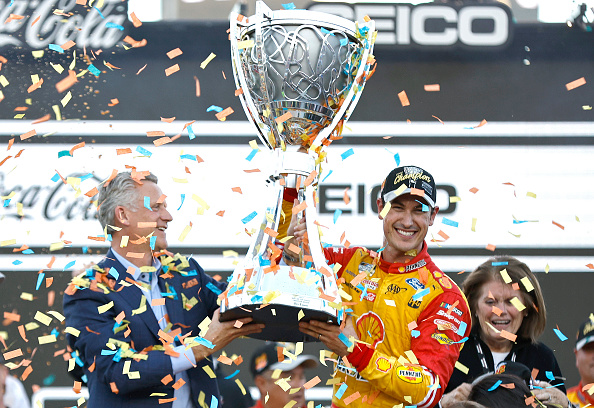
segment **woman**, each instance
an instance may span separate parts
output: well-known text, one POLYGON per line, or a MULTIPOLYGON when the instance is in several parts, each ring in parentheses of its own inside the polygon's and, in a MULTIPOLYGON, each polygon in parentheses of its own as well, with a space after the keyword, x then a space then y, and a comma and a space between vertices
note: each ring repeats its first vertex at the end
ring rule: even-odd
POLYGON ((471 388, 470 383, 476 378, 487 373, 494 373, 498 364, 504 361, 516 361, 527 366, 533 373, 538 370, 533 379, 542 381, 536 384, 540 389, 535 390, 535 395, 543 402, 564 402, 566 398, 560 369, 552 350, 537 340, 546 327, 546 309, 540 286, 536 278, 527 265, 512 257, 495 257, 482 264, 466 278, 462 285, 462 289, 467 298, 472 316, 472 329, 470 337, 462 349, 458 362, 468 369, 467 374, 455 368, 441 402, 441 407, 446 408, 458 401, 466 400, 471 388), (548 382, 559 387, 550 389, 548 382))

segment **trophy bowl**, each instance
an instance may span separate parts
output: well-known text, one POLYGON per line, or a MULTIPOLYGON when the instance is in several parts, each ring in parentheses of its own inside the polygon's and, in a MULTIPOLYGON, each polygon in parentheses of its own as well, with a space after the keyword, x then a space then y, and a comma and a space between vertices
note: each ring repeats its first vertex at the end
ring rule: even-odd
POLYGON ((318 341, 298 331, 298 321, 318 320, 338 324, 346 314, 343 310, 335 273, 325 260, 317 222, 316 195, 321 169, 322 151, 342 129, 341 123, 347 119, 358 101, 374 60, 372 56, 374 24, 371 20, 359 25, 347 19, 324 13, 302 10, 271 11, 262 1, 257 1, 255 15, 248 18, 232 13, 230 36, 233 71, 238 95, 248 118, 255 127, 262 143, 269 149, 275 168, 268 180, 271 187, 269 202, 259 228, 253 236, 246 256, 233 273, 227 289, 221 296, 221 321, 227 321, 249 316, 256 322, 266 324, 265 330, 251 337, 276 341, 318 341), (280 232, 285 231, 292 214, 283 210, 286 189, 296 189, 300 204, 299 216, 304 215, 309 242, 301 245, 300 258, 297 265, 287 265, 282 257, 283 238, 280 232), (300 146, 300 151, 287 151, 291 145, 300 146))

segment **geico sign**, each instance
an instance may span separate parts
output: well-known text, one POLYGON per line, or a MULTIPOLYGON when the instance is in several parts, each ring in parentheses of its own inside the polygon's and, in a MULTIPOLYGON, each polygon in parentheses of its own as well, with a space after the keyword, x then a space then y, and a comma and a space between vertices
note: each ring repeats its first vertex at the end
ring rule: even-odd
POLYGON ((460 5, 462 6, 423 4, 419 5, 401 4, 353 4, 331 3, 316 3, 309 5, 308 10, 330 13, 341 16, 351 20, 363 21, 364 17, 368 16, 375 21, 378 32, 376 44, 386 44, 404 46, 416 45, 421 46, 450 46, 463 44, 472 47, 496 47, 504 45, 510 40, 511 16, 509 9, 502 4, 474 5, 460 5))

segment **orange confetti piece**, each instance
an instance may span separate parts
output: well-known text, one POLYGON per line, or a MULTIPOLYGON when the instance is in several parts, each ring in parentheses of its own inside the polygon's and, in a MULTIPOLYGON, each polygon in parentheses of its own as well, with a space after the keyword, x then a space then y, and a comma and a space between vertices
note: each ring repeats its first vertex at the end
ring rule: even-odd
POLYGON ((110 385, 111 390, 114 394, 118 394, 119 392, 119 391, 115 382, 111 382, 110 385))
POLYGON ((4 314, 4 319, 14 322, 19 322, 21 318, 20 314, 8 312, 5 311, 4 314))
POLYGON ((225 212, 225 210, 220 210, 222 211, 219 211, 215 214, 218 216, 223 217, 225 212))
POLYGON ((31 23, 31 27, 35 24, 40 20, 41 16, 37 16, 35 20, 31 23))
POLYGON ((478 125, 473 128, 478 128, 483 126, 487 124, 487 122, 484 118, 479 124, 480 125, 478 125))
POLYGON ((19 325, 18 328, 19 333, 24 341, 27 342, 28 342, 28 339, 26 338, 26 334, 24 325, 19 325))
POLYGON ((33 84, 28 88, 27 92, 30 93, 34 91, 40 87, 43 83, 43 79, 42 77, 39 81, 33 84))
POLYGON ((255 173, 260 172, 260 169, 248 169, 243 171, 246 173, 255 173))
POLYGON ((179 65, 177 64, 175 64, 170 67, 166 69, 165 68, 165 72, 166 76, 169 76, 174 73, 179 71, 180 69, 179 65))
POLYGON ((32 130, 20 135, 20 140, 25 140, 33 136, 37 135, 36 131, 34 129, 32 130))
POLYGON ((349 188, 350 187, 346 187, 343 193, 343 202, 348 205, 350 202, 350 198, 348 194, 349 188))
POLYGON ((174 397, 172 398, 166 398, 168 399, 160 398, 158 400, 159 404, 164 404, 175 401, 177 399, 174 397))
POLYGON ((172 389, 173 387, 176 391, 177 390, 183 386, 186 383, 181 377, 178 381, 173 384, 172 389))
POLYGON ((80 142, 71 148, 69 152, 72 157, 74 151, 81 148, 85 146, 85 142, 80 142))
POLYGON ((411 105, 407 95, 405 91, 404 90, 397 94, 403 107, 411 105))
POLYGON ((239 96, 239 95, 243 94, 243 89, 241 88, 237 89, 235 91, 235 96, 239 96))
POLYGON ((440 230, 438 233, 438 235, 442 237, 444 240, 448 240, 450 238, 444 231, 440 230))
POLYGON ((21 376, 21 380, 24 381, 25 381, 33 370, 32 366, 27 366, 22 375, 21 376))
POLYGON ((513 342, 515 342, 517 338, 517 335, 509 332, 505 330, 501 330, 501 332, 499 333, 501 337, 505 338, 513 342))
POLYGON ((499 308, 495 306, 492 306, 492 312, 499 316, 501 316, 501 315, 503 311, 499 308))
POLYGON ((184 54, 183 53, 180 48, 176 48, 166 53, 169 59, 173 59, 182 54, 184 54))
POLYGON ((301 252, 301 248, 296 245, 292 243, 290 243, 288 247, 288 250, 296 254, 299 254, 301 252))
POLYGON ((479 190, 478 188, 474 187, 468 190, 470 191, 470 192, 474 194, 476 194, 479 190))
POLYGON ((567 90, 569 91, 586 84, 586 81, 584 77, 582 77, 578 79, 568 83, 566 85, 567 90))
POLYGON ((563 230, 564 230, 564 226, 554 221, 552 221, 552 224, 558 227, 563 230))
POLYGON ((119 104, 119 100, 117 98, 113 98, 113 100, 112 98, 109 104, 108 102, 108 106, 114 106, 118 104, 119 104))
POLYGON ((147 40, 145 39, 138 41, 134 40, 131 36, 127 36, 122 40, 132 46, 134 48, 142 47, 146 46, 147 42, 147 40))
POLYGON ((126 257, 138 259, 142 259, 144 257, 144 253, 128 252, 126 255, 126 257))
POLYGON ((222 355, 220 355, 217 360, 223 364, 227 365, 231 365, 233 362, 234 361, 230 358, 226 356, 222 355))
POLYGON ((14 138, 11 138, 8 143, 7 150, 8 151, 10 150, 13 145, 14 141, 14 138))
POLYGON ((153 144, 157 147, 161 146, 162 145, 170 143, 173 141, 170 137, 166 136, 153 141, 153 144))
POLYGON ((588 267, 590 269, 594 269, 594 264, 590 263, 585 266, 588 267))
POLYGON ((32 124, 35 124, 43 122, 50 120, 51 116, 50 114, 47 114, 42 117, 33 121, 32 124))
POLYGON ((139 221, 137 224, 138 228, 156 228, 157 226, 157 222, 147 222, 139 221))
POLYGON ((418 325, 416 321, 413 321, 408 324, 408 328, 409 330, 413 330, 418 327, 418 325))
POLYGON ((293 115, 290 113, 292 112, 286 112, 285 114, 281 115, 282 116, 276 118, 275 120, 277 124, 280 124, 286 121, 292 117, 293 115))
POLYGON ((4 353, 3 356, 5 360, 9 360, 23 355, 21 348, 8 352, 4 353))
POLYGON ((133 25, 137 28, 141 26, 142 24, 142 23, 135 14, 133 11, 130 15, 130 17, 132 20, 133 25))
POLYGON ((76 394, 79 394, 81 392, 82 386, 82 382, 78 381, 74 381, 73 390, 76 394))
POLYGON ((296 214, 303 210, 305 210, 306 207, 307 209, 307 203, 304 201, 299 204, 293 207, 292 210, 292 214, 296 214))
POLYGON ((56 83, 56 90, 60 93, 64 92, 65 91, 74 85, 78 81, 76 76, 76 72, 72 70, 68 70, 68 76, 56 83))
POLYGON ((235 324, 234 322, 234 327, 239 328, 241 328, 243 326, 243 322, 242 322, 238 320, 236 320, 235 324))
POLYGON ((118 148, 116 149, 117 155, 127 154, 131 154, 132 152, 131 148, 118 148))
POLYGON ((139 71, 137 71, 136 75, 138 75, 146 68, 148 64, 145 64, 141 69, 140 67, 139 71))
POLYGON ((61 48, 64 50, 67 50, 71 48, 77 44, 72 40, 70 40, 68 41, 62 45, 61 44, 61 48))
POLYGON ((438 84, 428 84, 424 85, 424 90, 427 92, 439 92, 440 90, 440 85, 438 84))
POLYGON ((306 382, 303 386, 306 389, 310 389, 312 388, 321 382, 321 380, 318 375, 310 380, 306 382))
POLYGON ((157 299, 152 299, 151 304, 151 306, 164 306, 165 304, 165 298, 159 298, 157 299))
POLYGON ((200 84, 199 79, 195 76, 194 76, 196 92, 196 97, 200 97, 201 92, 200 88, 200 84))
POLYGON ((271 229, 272 228, 266 227, 264 231, 264 233, 274 238, 276 238, 278 236, 278 232, 271 229))
POLYGON ((227 108, 220 112, 215 115, 216 117, 219 121, 223 121, 225 120, 227 116, 228 116, 235 112, 234 111, 231 107, 227 107, 227 108))
POLYGON ((486 247, 487 250, 491 251, 495 251, 496 247, 496 246, 492 244, 488 244, 486 247))
POLYGON ((115 178, 118 173, 117 169, 113 169, 111 174, 109 178, 104 182, 104 186, 107 187, 111 181, 115 178))
POLYGON ((241 187, 234 187, 233 186, 232 191, 237 193, 242 194, 242 192, 241 187))
POLYGON ((343 399, 343 402, 346 404, 344 405, 348 405, 352 402, 359 398, 360 398, 360 393, 357 391, 355 392, 349 396, 343 399))
MULTIPOLYGON (((172 123, 176 118, 177 117, 166 118, 160 117, 161 121, 168 123, 172 123)), ((148 133, 147 131, 147 135, 148 137, 148 133)), ((163 134, 164 136, 164 131, 163 134)))
POLYGON ((432 117, 439 121, 441 124, 445 124, 444 123, 441 119, 434 115, 432 115, 432 117))

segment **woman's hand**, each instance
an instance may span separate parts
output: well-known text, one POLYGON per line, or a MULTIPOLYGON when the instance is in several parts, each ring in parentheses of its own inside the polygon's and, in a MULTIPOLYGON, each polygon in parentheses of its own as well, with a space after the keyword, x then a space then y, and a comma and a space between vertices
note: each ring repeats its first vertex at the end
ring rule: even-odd
POLYGON ((550 383, 543 381, 534 381, 534 385, 541 388, 533 390, 533 394, 539 401, 548 403, 557 404, 565 407, 569 406, 569 401, 566 395, 562 391, 555 387, 552 387, 550 383))
POLYGON ((447 408, 457 402, 467 401, 470 392, 472 387, 472 385, 468 383, 462 383, 462 384, 450 392, 444 395, 440 401, 440 406, 443 408, 447 408))

